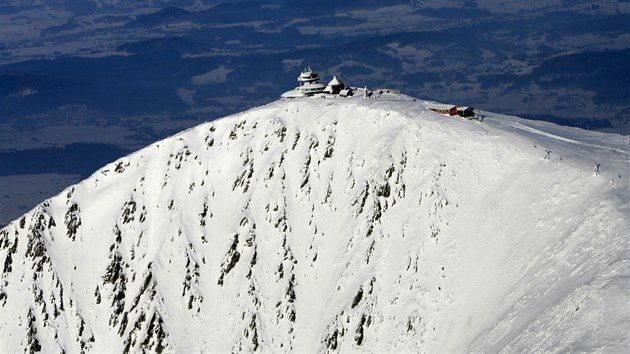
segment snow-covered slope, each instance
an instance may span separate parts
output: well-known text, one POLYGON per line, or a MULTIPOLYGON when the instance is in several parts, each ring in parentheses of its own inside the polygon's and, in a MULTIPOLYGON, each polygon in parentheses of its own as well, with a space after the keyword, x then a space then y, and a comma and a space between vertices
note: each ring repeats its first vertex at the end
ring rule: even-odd
POLYGON ((443 116, 428 109, 429 103, 398 95, 385 95, 372 99, 302 99, 282 101, 199 126, 152 145, 103 168, 94 175, 44 203, 0 231, 0 351, 93 352, 309 351, 432 352, 442 351, 513 352, 576 350, 625 351, 630 344, 630 181, 629 143, 618 137, 490 114, 481 122, 443 116))

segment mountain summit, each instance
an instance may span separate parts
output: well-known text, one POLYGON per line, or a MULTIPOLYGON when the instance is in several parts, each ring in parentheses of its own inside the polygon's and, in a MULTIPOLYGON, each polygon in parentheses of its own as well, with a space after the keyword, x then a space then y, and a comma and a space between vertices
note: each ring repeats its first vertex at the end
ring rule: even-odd
POLYGON ((481 122, 449 117, 430 110, 432 104, 401 95, 383 95, 372 98, 305 98, 279 101, 190 129, 109 164, 84 181, 51 198, 0 231, 0 351, 84 352, 321 351, 403 352, 590 351, 617 352, 629 348, 630 251, 630 145, 614 136, 491 114, 481 122))

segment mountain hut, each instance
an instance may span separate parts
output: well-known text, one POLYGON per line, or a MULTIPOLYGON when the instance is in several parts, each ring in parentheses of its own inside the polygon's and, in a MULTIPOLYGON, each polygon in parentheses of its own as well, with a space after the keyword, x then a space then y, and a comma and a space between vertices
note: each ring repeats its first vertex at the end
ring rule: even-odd
POLYGON ((436 112, 439 113, 447 115, 452 116, 458 115, 458 108, 457 106, 453 106, 449 108, 430 108, 431 110, 436 112))
POLYGON ((458 115, 465 118, 473 118, 475 115, 474 108, 472 107, 458 107, 457 110, 457 115, 458 115))

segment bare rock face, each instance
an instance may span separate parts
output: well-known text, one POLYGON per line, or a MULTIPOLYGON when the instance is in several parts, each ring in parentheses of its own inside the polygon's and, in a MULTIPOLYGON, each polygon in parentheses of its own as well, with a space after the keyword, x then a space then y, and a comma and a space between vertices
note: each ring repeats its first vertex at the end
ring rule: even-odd
POLYGON ((630 163, 628 146, 607 146, 608 136, 491 114, 481 123, 432 113, 429 103, 398 95, 376 99, 303 99, 277 102, 188 130, 107 165, 89 178, 50 199, 0 231, 0 351, 50 352, 353 351, 379 352, 618 350, 628 347, 629 260, 630 163))

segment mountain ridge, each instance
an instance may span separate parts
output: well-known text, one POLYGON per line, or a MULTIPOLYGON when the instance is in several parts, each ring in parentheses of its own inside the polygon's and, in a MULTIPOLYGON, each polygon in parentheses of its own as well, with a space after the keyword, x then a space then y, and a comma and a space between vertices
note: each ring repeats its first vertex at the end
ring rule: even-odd
POLYGON ((630 343, 622 328, 630 319, 622 304, 627 300, 629 204, 627 143, 609 141, 610 136, 488 113, 482 123, 444 116, 429 110, 432 103, 401 95, 383 95, 372 98, 325 99, 311 98, 276 102, 184 131, 105 166, 89 178, 50 199, 0 231, 0 265, 4 265, 0 285, 2 350, 127 351, 380 351, 620 350, 630 343))

